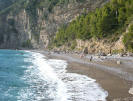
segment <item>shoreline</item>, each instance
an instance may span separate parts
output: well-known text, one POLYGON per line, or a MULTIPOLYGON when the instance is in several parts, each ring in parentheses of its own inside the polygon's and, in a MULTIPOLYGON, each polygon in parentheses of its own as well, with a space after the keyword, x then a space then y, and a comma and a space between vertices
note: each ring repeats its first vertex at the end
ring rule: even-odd
MULTIPOLYGON (((46 52, 41 51, 41 53, 47 56, 48 58, 53 59, 58 59, 65 60, 69 63, 68 64, 67 72, 71 73, 75 73, 83 75, 85 75, 92 78, 96 80, 96 81, 102 88, 108 92, 108 94, 107 101, 122 101, 120 100, 126 101, 133 100, 133 95, 132 95, 128 93, 129 89, 133 86, 133 82, 131 81, 125 80, 124 78, 120 78, 119 74, 115 75, 112 73, 103 69, 99 68, 98 68, 95 66, 90 65, 85 63, 85 62, 80 61, 80 58, 77 56, 71 54, 67 54, 67 57, 66 54, 49 54, 46 52)), ((83 59, 81 60, 88 61, 88 59, 87 59, 83 59)), ((103 63, 97 62, 94 63, 101 64, 103 63)), ((105 63, 104 66, 106 63, 105 61, 105 63)))
MULTIPOLYGON (((50 53, 49 55, 49 52, 40 50, 33 50, 31 51, 38 52, 44 55, 49 59, 56 59, 63 60, 67 61, 68 65, 67 72, 70 73, 75 73, 87 76, 91 78, 96 80, 96 84, 97 82, 102 88, 108 92, 108 94, 107 101, 132 101, 133 99, 133 95, 129 93, 130 88, 132 88, 133 86, 133 75, 128 76, 125 77, 126 74, 122 74, 126 72, 121 71, 117 72, 118 71, 112 71, 115 65, 116 70, 123 69, 123 67, 126 65, 122 64, 118 65, 114 61, 110 60, 105 61, 106 59, 105 60, 101 62, 102 61, 94 61, 90 62, 88 58, 85 58, 81 59, 80 56, 75 55, 77 54, 66 54, 60 53, 62 54, 56 53, 50 53), (130 76, 132 77, 131 80, 130 78, 129 80, 130 76), (105 68, 100 68, 103 66, 105 68)), ((131 70, 132 70, 131 72, 132 74, 133 72, 133 68, 131 67, 127 68, 131 70)), ((125 73, 130 74, 129 70, 125 73)), ((118 59, 121 60, 122 62, 126 60, 124 60, 118 59)))
POLYGON ((132 87, 131 82, 129 82, 123 79, 113 75, 109 73, 102 70, 98 69, 94 67, 88 67, 88 65, 84 65, 84 64, 68 62, 68 65, 69 63, 67 70, 69 71, 67 72, 73 73, 77 73, 83 75, 85 75, 92 78, 96 80, 96 81, 102 88, 108 92, 108 94, 107 101, 113 101, 115 99, 122 99, 130 97, 131 97, 133 96, 129 94, 128 91, 131 87, 131 85, 132 87))

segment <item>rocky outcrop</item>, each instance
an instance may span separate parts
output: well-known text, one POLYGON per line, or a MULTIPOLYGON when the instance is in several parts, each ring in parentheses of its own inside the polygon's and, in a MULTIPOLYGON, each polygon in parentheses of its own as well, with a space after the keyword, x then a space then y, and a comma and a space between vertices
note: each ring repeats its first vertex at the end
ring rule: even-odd
POLYGON ((0 48, 19 48, 23 47, 24 43, 25 45, 26 43, 29 39, 34 47, 35 45, 33 44, 37 42, 33 42, 35 41, 33 37, 32 39, 32 35, 31 30, 29 26, 29 18, 25 11, 26 10, 22 10, 16 15, 12 14, 12 12, 11 12, 7 15, 0 18, 2 18, 0 22, 1 26, 1 30, 0 35, 1 33, 0 37, 2 37, 1 40, 0 44, 0 48))
POLYGON ((104 39, 102 40, 91 39, 88 41, 76 40, 77 45, 76 49, 81 50, 85 47, 89 47, 88 48, 89 53, 96 53, 103 52, 107 54, 109 54, 116 51, 124 51, 125 49, 125 47, 122 40, 123 40, 123 34, 118 41, 114 42, 106 42, 108 41, 104 39))

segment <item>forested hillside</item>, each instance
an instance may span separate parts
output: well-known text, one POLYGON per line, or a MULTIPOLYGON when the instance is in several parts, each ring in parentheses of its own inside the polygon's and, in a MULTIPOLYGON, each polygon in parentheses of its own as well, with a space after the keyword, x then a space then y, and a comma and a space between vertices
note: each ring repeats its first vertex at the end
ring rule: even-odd
POLYGON ((0 6, 3 8, 0 11, 0 48, 32 48, 47 48, 52 39, 55 35, 58 28, 59 28, 63 25, 67 25, 69 23, 78 16, 82 14, 84 10, 91 11, 102 6, 102 5, 108 1, 109 0, 9 0, 12 2, 8 2, 3 0, 0 3, 4 3, 7 5, 4 7, 0 6))
MULTIPOLYGON (((126 29, 126 27, 130 24, 133 19, 133 0, 111 0, 111 1, 99 9, 99 8, 92 12, 86 13, 85 9, 84 12, 81 16, 80 16, 75 19, 77 20, 73 20, 70 24, 62 26, 58 31, 55 38, 54 39, 53 44, 57 46, 58 47, 64 45, 64 44, 69 42, 73 42, 73 40, 78 39, 84 40, 88 40, 92 38, 99 39, 97 40, 107 39, 112 42, 117 41, 122 34, 126 29)), ((133 26, 131 26, 130 31, 129 33, 125 35, 123 41, 125 45, 129 51, 133 51, 133 33, 132 28, 133 26)))
POLYGON ((37 48, 54 48, 54 49, 62 47, 66 47, 72 49, 77 49, 82 50, 82 48, 87 47, 93 52, 97 52, 100 50, 104 51, 108 48, 107 53, 111 47, 115 45, 115 51, 120 49, 129 51, 133 51, 132 31, 133 11, 133 0, 76 0, 7 0, 5 1, 0 1, 0 16, 0 48, 16 48, 21 47, 21 48, 25 47, 32 48, 30 47, 37 48), (126 32, 128 29, 128 33, 126 32))

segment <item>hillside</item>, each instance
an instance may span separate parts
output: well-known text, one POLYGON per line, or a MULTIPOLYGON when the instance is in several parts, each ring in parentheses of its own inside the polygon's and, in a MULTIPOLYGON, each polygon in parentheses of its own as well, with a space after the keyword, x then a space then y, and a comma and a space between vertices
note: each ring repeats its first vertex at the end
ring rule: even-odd
POLYGON ((51 37, 53 37, 58 28, 63 25, 66 25, 74 19, 76 18, 74 17, 81 15, 86 8, 88 12, 89 11, 93 10, 98 7, 99 7, 107 1, 108 0, 19 0, 0 12, 1 16, 0 17, 0 48, 21 48, 25 47, 29 48, 33 47, 34 48, 43 48, 48 47, 50 40, 51 42, 51 37))
POLYGON ((74 48, 81 49, 82 51, 82 47, 88 47, 91 53, 92 52, 96 52, 96 54, 99 50, 108 52, 109 53, 111 47, 113 51, 128 51, 132 52, 133 50, 133 35, 132 31, 133 11, 133 1, 131 0, 126 0, 128 1, 122 0, 111 0, 111 1, 99 9, 96 9, 95 11, 87 13, 85 12, 80 16, 75 19, 77 20, 73 20, 70 24, 59 29, 53 42, 53 46, 61 47, 62 46, 65 44, 65 46, 72 47, 69 49, 76 49, 74 48), (130 33, 126 33, 126 28, 129 32, 130 33), (124 35, 123 40, 121 37, 124 35), (73 47, 76 46, 76 43, 78 47, 73 47), (117 43, 120 42, 121 40, 121 43, 117 43), (128 26, 131 25, 130 27, 128 26))
POLYGON ((99 50, 108 53, 111 51, 115 52, 128 51, 132 51, 133 46, 132 43, 132 31, 129 27, 130 24, 132 28, 132 8, 133 2, 132 0, 123 1, 125 0, 68 0, 18 0, 15 2, 11 2, 10 4, 0 11, 0 48, 43 48, 41 49, 47 48, 56 50, 73 50, 80 51, 87 47, 90 53, 97 53, 99 50), (123 35, 126 33, 126 28, 130 34, 123 35), (131 41, 126 41, 130 39, 131 41))

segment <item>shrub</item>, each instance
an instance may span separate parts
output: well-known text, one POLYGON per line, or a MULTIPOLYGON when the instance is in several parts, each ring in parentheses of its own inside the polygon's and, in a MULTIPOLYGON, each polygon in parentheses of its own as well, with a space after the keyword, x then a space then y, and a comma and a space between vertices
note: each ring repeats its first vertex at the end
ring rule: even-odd
POLYGON ((127 50, 133 52, 133 25, 131 25, 129 29, 129 33, 125 34, 123 40, 123 42, 127 50))

